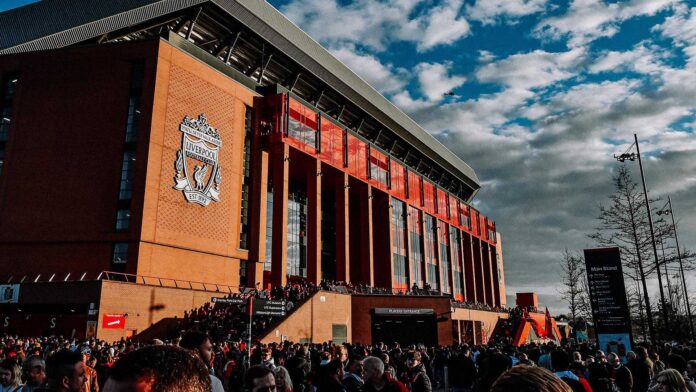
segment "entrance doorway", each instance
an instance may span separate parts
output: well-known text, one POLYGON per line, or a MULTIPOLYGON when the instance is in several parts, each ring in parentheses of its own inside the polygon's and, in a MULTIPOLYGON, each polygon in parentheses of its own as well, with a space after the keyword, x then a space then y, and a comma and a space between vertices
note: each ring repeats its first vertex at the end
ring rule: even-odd
POLYGON ((375 313, 372 317, 372 345, 381 342, 388 344, 398 342, 402 347, 408 345, 421 343, 425 345, 432 346, 437 345, 437 323, 435 314, 382 315, 375 313))

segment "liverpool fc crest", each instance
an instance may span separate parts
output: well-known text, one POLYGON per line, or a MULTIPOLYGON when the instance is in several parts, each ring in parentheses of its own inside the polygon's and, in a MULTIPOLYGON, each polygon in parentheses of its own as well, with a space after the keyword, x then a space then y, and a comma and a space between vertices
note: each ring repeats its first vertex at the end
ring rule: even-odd
POLYGON ((220 184, 222 179, 219 163, 219 153, 222 143, 218 131, 208 123, 206 116, 202 112, 196 120, 185 116, 178 129, 182 132, 182 146, 177 152, 175 167, 176 172, 174 189, 181 190, 188 202, 197 203, 205 207, 212 201, 219 201, 220 184))

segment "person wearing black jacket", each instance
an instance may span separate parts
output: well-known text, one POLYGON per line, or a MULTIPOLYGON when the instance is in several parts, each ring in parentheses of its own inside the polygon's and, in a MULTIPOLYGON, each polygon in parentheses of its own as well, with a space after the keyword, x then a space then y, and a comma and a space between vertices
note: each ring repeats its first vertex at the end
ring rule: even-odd
POLYGON ((421 354, 417 351, 409 351, 406 355, 406 363, 408 367, 406 383, 411 392, 432 392, 432 388, 431 383, 424 366, 421 362, 421 354))
POLYGON ((451 357, 448 363, 449 370, 449 382, 453 392, 462 392, 471 390, 476 379, 477 375, 477 370, 473 361, 470 357, 471 350, 467 345, 461 347, 461 352, 457 355, 451 357))
POLYGON ((324 376, 318 389, 318 392, 346 392, 349 390, 343 385, 342 381, 344 373, 342 363, 340 359, 335 359, 324 366, 324 376))
POLYGON ((307 353, 304 347, 300 347, 294 356, 288 359, 285 366, 290 375, 295 392, 303 392, 308 390, 307 385, 307 376, 311 370, 311 364, 307 359, 307 353))

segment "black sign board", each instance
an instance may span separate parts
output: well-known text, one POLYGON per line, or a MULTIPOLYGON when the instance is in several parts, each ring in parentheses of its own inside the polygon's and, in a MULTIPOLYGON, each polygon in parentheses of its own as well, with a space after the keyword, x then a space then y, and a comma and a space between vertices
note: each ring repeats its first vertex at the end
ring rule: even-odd
POLYGON ((253 299, 252 314, 255 316, 263 316, 286 317, 286 301, 282 300, 269 300, 253 299))
POLYGON ((589 292, 594 322, 599 345, 601 350, 616 352, 623 357, 630 349, 632 337, 630 317, 628 308, 619 248, 600 248, 598 249, 585 249, 584 253, 589 287, 589 292))
POLYGON ((246 305, 247 301, 246 299, 240 298, 215 297, 212 297, 211 300, 212 303, 220 304, 239 305, 246 305))

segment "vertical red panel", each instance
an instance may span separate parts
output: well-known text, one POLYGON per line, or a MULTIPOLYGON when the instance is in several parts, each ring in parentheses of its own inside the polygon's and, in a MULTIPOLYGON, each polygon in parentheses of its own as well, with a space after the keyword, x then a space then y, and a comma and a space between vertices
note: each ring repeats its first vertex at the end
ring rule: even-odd
POLYGON ((423 181, 424 193, 424 198, 425 204, 423 209, 431 215, 435 215, 435 186, 428 181, 423 181))
POLYGON ((449 208, 450 214, 449 223, 457 227, 459 227, 458 213, 458 200, 455 196, 450 194, 449 196, 448 194, 449 204, 449 208))
POLYGON ((404 169, 402 165, 392 160, 391 163, 391 194, 402 199, 406 199, 404 169))
POLYGON ((409 184, 409 201, 414 205, 420 208, 422 202, 421 197, 421 186, 420 177, 415 173, 409 170, 408 172, 409 184))
POLYGON ((358 151, 361 147, 362 143, 354 136, 348 133, 348 166, 347 170, 349 174, 353 175, 355 177, 359 177, 358 172, 358 151))
POLYGON ((367 144, 356 138, 357 141, 356 146, 357 146, 356 151, 356 159, 357 167, 356 176, 364 181, 368 181, 367 172, 367 150, 368 152, 367 144))
POLYGON ((437 188, 438 215, 442 220, 446 221, 448 220, 447 211, 447 200, 448 196, 446 192, 443 190, 439 188, 437 188))
MULTIPOLYGON (((290 117, 290 123, 294 121, 298 122, 306 131, 312 131, 315 133, 312 138, 315 140, 317 127, 317 115, 314 111, 295 100, 290 99, 289 105, 290 109, 289 113, 290 117)), ((308 153, 313 154, 316 152, 316 145, 312 142, 308 143, 300 138, 296 135, 293 135, 292 126, 290 124, 288 143, 297 148, 308 153)))
POLYGON ((370 165, 371 172, 371 176, 369 182, 378 188, 383 190, 388 191, 388 185, 387 177, 389 162, 387 155, 382 153, 375 148, 371 148, 370 151, 371 156, 370 157, 371 167, 370 165))

